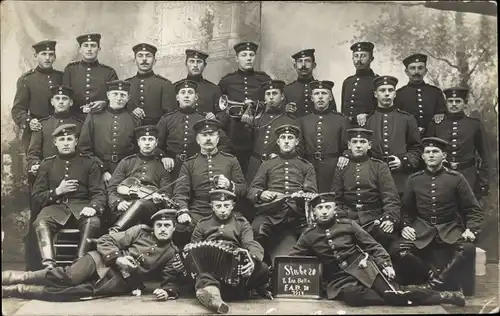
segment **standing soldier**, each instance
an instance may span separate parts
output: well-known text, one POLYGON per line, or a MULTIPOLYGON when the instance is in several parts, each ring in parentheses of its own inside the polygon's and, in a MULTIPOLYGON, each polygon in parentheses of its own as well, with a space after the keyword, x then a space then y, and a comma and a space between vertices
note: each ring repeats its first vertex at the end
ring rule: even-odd
MULTIPOLYGON (((221 93, 227 96, 229 100, 239 102, 244 102, 247 106, 261 99, 260 90, 263 83, 272 79, 264 72, 254 70, 254 66, 258 45, 251 42, 241 42, 233 46, 236 53, 236 61, 238 64, 238 70, 222 77, 218 84, 221 89, 221 93)), ((249 158, 252 150, 251 133, 251 129, 242 122, 240 118, 228 117, 224 111, 219 117, 224 130, 226 130, 234 146, 235 153, 244 174, 247 172, 249 158)))
POLYGON ((427 131, 427 136, 435 136, 447 141, 452 145, 448 148, 447 159, 444 163, 445 166, 462 173, 475 193, 477 199, 479 200, 488 194, 489 180, 489 168, 488 145, 484 128, 482 123, 479 119, 466 116, 464 112, 464 108, 467 103, 468 88, 453 88, 445 89, 447 112, 444 120, 440 123, 431 122, 427 131), (475 157, 476 153, 480 156, 481 160, 478 168, 475 157))
MULTIPOLYGON (((203 77, 203 72, 207 64, 206 60, 209 56, 207 53, 191 49, 186 49, 185 53, 186 55, 186 59, 185 63, 187 71, 187 77, 175 83, 186 80, 197 82, 197 89, 198 99, 196 103, 197 105, 197 110, 205 115, 210 113, 214 114, 220 110, 218 106, 221 95, 221 88, 203 77)), ((212 119, 216 117, 211 115, 206 118, 212 119)))
POLYGON ((146 125, 156 125, 163 114, 176 110, 176 105, 174 88, 171 81, 157 74, 153 70, 153 66, 155 65, 157 48, 155 46, 145 43, 141 43, 134 46, 132 49, 134 53, 134 59, 138 69, 137 75, 125 80, 131 84, 130 91, 130 101, 127 105, 127 109, 135 117, 141 120, 141 124, 146 125))
POLYGON ((351 45, 353 63, 356 69, 356 74, 345 79, 342 86, 342 91, 341 112, 349 118, 352 127, 361 126, 365 125, 367 117, 375 108, 377 101, 373 95, 373 79, 377 76, 370 67, 371 64, 374 59, 373 52, 374 48, 374 44, 370 42, 359 42, 351 45))
POLYGON ((393 103, 396 92, 397 78, 390 76, 382 76, 375 78, 373 83, 377 104, 376 110, 367 118, 366 127, 374 132, 371 150, 372 156, 387 163, 392 174, 398 192, 401 196, 408 176, 415 171, 419 164, 421 151, 420 136, 415 118, 408 113, 396 108, 393 103))
MULTIPOLYGON (((312 91, 310 85, 311 82, 316 80, 313 76, 313 72, 317 65, 315 61, 315 49, 306 49, 301 51, 300 51, 291 56, 294 61, 294 68, 298 75, 297 80, 285 86, 284 91, 287 102, 291 102, 295 103, 297 109, 294 114, 299 118, 311 112, 313 105, 311 99, 312 91)), ((336 103, 332 93, 329 101, 333 104, 328 108, 332 111, 336 111, 336 103)))
POLYGON ((420 134, 424 135, 427 128, 433 118, 437 124, 442 121, 445 111, 445 102, 442 91, 438 87, 428 84, 423 80, 427 72, 427 56, 422 54, 414 54, 402 60, 405 67, 405 72, 409 79, 409 83, 396 91, 396 98, 394 102, 397 107, 413 115, 416 120, 420 134))
POLYGON ((305 157, 314 166, 318 185, 318 190, 320 193, 329 191, 331 185, 336 164, 338 159, 347 147, 346 130, 349 125, 348 119, 342 114, 332 110, 331 93, 334 83, 330 81, 314 81, 310 83, 311 95, 313 106, 311 109, 311 113, 299 119, 299 124, 302 134, 302 139, 305 157))
POLYGON ((25 153, 27 152, 30 142, 32 132, 39 131, 42 127, 39 120, 50 115, 52 111, 50 100, 51 94, 50 89, 54 86, 60 85, 63 80, 63 72, 53 69, 53 64, 56 59, 56 53, 55 51, 56 41, 47 41, 38 42, 32 46, 35 52, 34 56, 37 60, 37 67, 23 74, 17 81, 17 88, 11 112, 14 121, 23 131, 22 140, 21 142, 25 153))
POLYGON ((64 71, 63 84, 72 88, 74 92, 74 105, 72 108, 72 113, 83 120, 85 118, 85 114, 91 111, 97 111, 105 107, 106 103, 106 83, 115 80, 119 79, 114 69, 98 62, 98 55, 101 49, 100 42, 101 34, 86 34, 77 37, 76 39, 79 44, 79 52, 82 56, 82 60, 73 62, 67 65, 64 71))
POLYGON ((78 257, 83 256, 88 250, 87 238, 94 238, 100 235, 100 221, 99 216, 103 214, 105 207, 106 197, 99 164, 91 157, 78 152, 76 148, 78 140, 76 133, 76 126, 72 124, 64 124, 56 128, 52 134, 55 145, 59 153, 43 160, 39 169, 39 174, 33 186, 32 195, 34 202, 42 208, 33 224, 35 229, 43 265, 47 267, 53 267, 55 263, 53 244, 53 235, 70 220, 77 221, 77 225, 80 231, 80 242, 78 248, 78 257))

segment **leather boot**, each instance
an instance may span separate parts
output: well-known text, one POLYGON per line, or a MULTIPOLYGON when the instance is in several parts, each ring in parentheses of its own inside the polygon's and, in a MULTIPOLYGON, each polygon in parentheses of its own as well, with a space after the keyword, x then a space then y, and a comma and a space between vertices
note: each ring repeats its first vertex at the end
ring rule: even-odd
POLYGON ((443 291, 438 293, 440 294, 439 295, 441 300, 441 304, 450 304, 462 307, 466 306, 466 302, 464 294, 460 291, 443 291))
POLYGON ((43 292, 44 286, 38 285, 34 285, 18 284, 16 285, 2 286, 2 297, 12 297, 32 299, 40 298, 43 292))
POLYGON ((221 298, 219 289, 215 286, 208 286, 203 288, 196 291, 196 296, 202 305, 214 312, 221 314, 225 314, 229 311, 229 307, 221 298))
POLYGON ((2 285, 23 284, 32 284, 41 285, 45 283, 46 270, 30 271, 22 271, 8 270, 2 272, 2 285))
POLYGON ((116 222, 109 230, 109 232, 116 232, 123 231, 139 223, 139 217, 142 208, 142 204, 140 200, 136 200, 138 201, 133 202, 129 208, 124 212, 116 222))
POLYGON ((443 269, 437 273, 434 273, 429 280, 429 284, 433 289, 438 290, 445 290, 445 282, 454 270, 456 270, 456 267, 462 264, 462 262, 466 260, 466 258, 462 251, 457 251, 455 255, 446 265, 443 269))
POLYGON ((84 256, 87 252, 91 250, 91 246, 92 246, 89 240, 93 240, 92 239, 99 236, 99 227, 92 226, 91 223, 90 218, 84 225, 81 230, 80 235, 80 244, 79 242, 77 257, 80 258, 84 256))
POLYGON ((53 268, 56 263, 54 258, 53 237, 52 231, 45 225, 40 224, 36 229, 36 232, 38 245, 42 259, 42 265, 47 268, 53 268))

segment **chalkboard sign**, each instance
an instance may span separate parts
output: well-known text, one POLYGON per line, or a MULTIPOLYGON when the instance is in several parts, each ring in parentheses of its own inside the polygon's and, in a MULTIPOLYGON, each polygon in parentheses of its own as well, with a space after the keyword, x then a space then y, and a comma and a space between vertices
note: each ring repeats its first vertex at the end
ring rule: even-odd
POLYGON ((321 297, 321 286, 322 266, 316 257, 306 256, 277 256, 274 261, 273 284, 274 296, 279 298, 318 299, 321 297))

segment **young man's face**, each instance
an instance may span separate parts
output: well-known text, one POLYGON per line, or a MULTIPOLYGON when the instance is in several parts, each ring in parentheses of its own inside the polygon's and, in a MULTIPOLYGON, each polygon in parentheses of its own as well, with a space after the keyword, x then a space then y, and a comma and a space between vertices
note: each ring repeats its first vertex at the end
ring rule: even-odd
POLYGON ((235 204, 233 200, 220 201, 216 200, 215 201, 211 201, 211 206, 215 216, 221 220, 226 220, 231 214, 235 204))
POLYGON ((51 103, 54 108, 54 113, 68 112, 73 103, 73 101, 69 96, 63 95, 54 95, 51 99, 51 103))
POLYGON ((314 209, 314 214, 316 218, 316 221, 321 224, 322 223, 328 222, 332 220, 335 214, 336 206, 335 202, 324 202, 326 203, 321 203, 317 205, 314 209))
POLYGON ((35 54, 35 56, 37 60, 38 66, 44 69, 49 69, 53 67, 53 63, 54 63, 56 59, 56 55, 55 51, 42 51, 40 52, 35 54))
POLYGON ((208 131, 206 132, 202 132, 197 134, 196 136, 196 140, 200 147, 202 149, 209 152, 213 151, 217 146, 219 139, 219 132, 217 131, 208 131))
POLYGON ((280 106, 283 101, 285 97, 281 90, 279 89, 268 89, 267 91, 266 89, 264 96, 266 104, 270 107, 273 108, 280 106))
POLYGON ((239 52, 236 57, 236 60, 238 64, 238 68, 241 70, 250 70, 254 68, 254 65, 256 54, 254 51, 246 50, 239 52))
POLYGON ((293 134, 289 133, 283 133, 281 134, 280 134, 277 140, 277 143, 282 153, 290 153, 294 151, 299 142, 298 138, 293 134))
POLYGON ((464 110, 466 104, 462 98, 457 97, 453 97, 451 98, 447 98, 446 103, 448 113, 458 113, 464 110))
POLYGON ((351 150, 353 157, 361 157, 366 155, 372 144, 368 139, 364 138, 363 138, 354 137, 349 140, 348 144, 348 148, 351 150))
POLYGON ((437 147, 431 146, 427 146, 423 148, 422 158, 428 167, 436 167, 442 164, 443 160, 445 159, 447 154, 439 148, 437 147))
POLYGON ((328 89, 314 89, 312 92, 311 99, 314 104, 315 109, 320 112, 325 110, 329 106, 331 99, 332 101, 332 96, 328 89))
POLYGON ((422 62, 413 62, 408 65, 408 66, 405 70, 406 75, 409 77, 410 82, 419 83, 423 81, 423 79, 427 72, 426 63, 422 62))
POLYGON ((313 73, 313 71, 316 67, 316 63, 314 62, 312 57, 308 56, 309 57, 304 57, 296 59, 294 63, 294 67, 296 71, 299 76, 304 77, 311 76, 313 73))
POLYGON ((390 85, 381 85, 375 90, 374 94, 376 98, 378 101, 378 103, 384 107, 389 107, 393 105, 393 101, 395 98, 396 94, 396 90, 394 86, 390 85))
POLYGON ((206 66, 206 64, 204 60, 199 58, 195 58, 189 57, 186 61, 186 66, 188 74, 188 75, 193 76, 198 76, 202 74, 206 66))
POLYGON ((55 137, 53 141, 55 146, 60 154, 71 154, 75 152, 78 141, 78 140, 75 135, 65 135, 63 136, 59 136, 55 137))
POLYGON ((158 139, 154 136, 149 136, 145 135, 140 137, 139 137, 137 141, 140 149, 140 152, 147 155, 152 153, 155 149, 158 143, 157 140, 158 139))
POLYGON ((126 106, 126 105, 129 100, 129 94, 127 91, 119 90, 112 90, 107 92, 107 96, 109 100, 109 106, 115 109, 120 109, 126 106))
POLYGON ((194 88, 183 88, 178 91, 176 98, 179 104, 180 108, 184 109, 187 108, 191 108, 195 106, 198 99, 198 96, 194 88))
POLYGON ((154 234, 157 239, 163 241, 170 240, 172 236, 175 229, 175 225, 172 220, 168 219, 170 220, 156 220, 154 224, 154 234))
POLYGON ((135 61, 137 66, 139 70, 140 71, 144 73, 151 71, 155 63, 155 56, 151 52, 145 51, 140 51, 136 53, 135 57, 135 61))
POLYGON ((101 48, 97 42, 90 41, 88 42, 83 42, 80 47, 79 51, 85 61, 93 61, 97 59, 98 55, 99 52, 101 48))
POLYGON ((373 57, 371 53, 370 52, 362 51, 356 51, 358 52, 353 52, 352 57, 353 64, 357 70, 362 69, 369 69, 370 67, 371 62, 373 61, 373 57))

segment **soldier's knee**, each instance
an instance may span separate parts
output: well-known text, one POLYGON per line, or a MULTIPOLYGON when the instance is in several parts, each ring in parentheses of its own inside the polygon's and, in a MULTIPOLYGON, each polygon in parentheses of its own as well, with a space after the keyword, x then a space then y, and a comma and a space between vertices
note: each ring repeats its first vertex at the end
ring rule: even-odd
POLYGON ((46 218, 41 217, 37 217, 33 223, 33 228, 34 226, 35 230, 42 228, 46 228, 50 229, 54 226, 51 221, 46 218))
POLYGON ((88 226, 94 228, 99 228, 101 225, 101 221, 99 217, 95 216, 90 216, 92 217, 86 217, 82 219, 81 220, 83 225, 88 226))
POLYGON ((403 257, 410 253, 414 249, 414 245, 411 241, 405 240, 401 240, 395 242, 391 244, 389 251, 391 255, 398 257, 403 257))
POLYGON ((459 246, 459 251, 461 251, 464 256, 469 257, 473 256, 475 254, 476 248, 474 244, 469 242, 465 242, 467 243, 461 243, 459 246))

